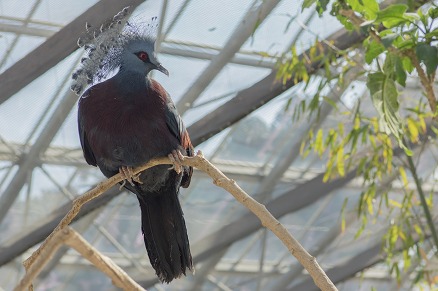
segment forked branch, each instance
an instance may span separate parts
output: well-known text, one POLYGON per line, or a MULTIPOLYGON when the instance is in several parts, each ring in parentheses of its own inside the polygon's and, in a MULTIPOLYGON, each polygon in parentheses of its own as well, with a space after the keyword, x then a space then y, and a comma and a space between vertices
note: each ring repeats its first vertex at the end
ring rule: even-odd
MULTIPOLYGON (((258 217, 263 225, 275 234, 308 272, 311 276, 318 287, 324 291, 328 290, 332 291, 337 289, 319 265, 314 257, 310 255, 276 218, 268 211, 264 205, 259 203, 255 200, 239 187, 235 181, 228 178, 218 169, 206 159, 205 159, 200 151, 195 157, 185 157, 182 165, 191 166, 203 171, 213 179, 214 184, 224 189, 230 193, 242 204, 246 207, 258 217)), ((87 202, 97 197, 123 180, 121 174, 118 174, 100 183, 94 188, 76 199, 75 200, 72 208, 53 231, 40 246, 24 263, 28 274, 22 280, 20 284, 24 281, 30 284, 32 279, 26 278, 30 271, 36 268, 41 263, 35 264, 36 259, 50 251, 53 246, 53 241, 58 239, 60 232, 64 230, 79 212, 82 206, 87 202)), ((169 158, 155 158, 142 166, 134 169, 134 174, 141 172, 147 169, 160 164, 171 164, 169 158)), ((39 270, 32 272, 34 278, 39 270)))

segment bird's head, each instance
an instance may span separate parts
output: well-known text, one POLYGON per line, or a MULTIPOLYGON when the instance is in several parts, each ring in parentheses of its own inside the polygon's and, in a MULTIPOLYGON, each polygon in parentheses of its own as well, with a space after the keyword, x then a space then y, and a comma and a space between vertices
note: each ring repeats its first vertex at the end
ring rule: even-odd
POLYGON ((156 31, 158 26, 158 22, 156 16, 147 22, 128 22, 127 18, 129 15, 128 8, 125 8, 98 28, 94 28, 86 24, 86 31, 78 41, 78 45, 84 48, 86 54, 81 60, 81 66, 72 75, 73 82, 71 88, 76 94, 81 95, 87 87, 103 81, 112 76, 115 71, 120 70, 133 71, 138 72, 147 76, 151 70, 157 70, 169 76, 168 71, 161 65, 156 56, 155 49, 156 31))
POLYGON ((169 72, 163 67, 156 57, 154 40, 151 37, 146 39, 136 39, 132 40, 127 43, 123 52, 121 56, 121 68, 128 70, 138 71, 146 75, 153 70, 157 70, 169 76, 169 72))

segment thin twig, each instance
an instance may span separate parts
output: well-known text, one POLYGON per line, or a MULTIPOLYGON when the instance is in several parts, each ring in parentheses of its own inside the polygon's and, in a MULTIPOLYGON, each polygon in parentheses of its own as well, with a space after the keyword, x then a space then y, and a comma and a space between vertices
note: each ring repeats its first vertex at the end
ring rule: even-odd
MULTIPOLYGON (((259 218, 263 226, 271 230, 283 243, 287 247, 291 254, 295 256, 312 277, 316 285, 323 291, 333 291, 337 289, 324 272, 317 262, 315 258, 308 253, 292 236, 282 224, 268 211, 264 205, 257 202, 238 186, 236 182, 228 178, 218 169, 203 157, 202 153, 198 152, 197 156, 191 157, 185 157, 182 163, 183 165, 195 167, 207 173, 213 180, 214 184, 225 189, 235 197, 239 202, 245 206, 259 218)), ((100 183, 93 189, 74 200, 72 209, 67 214, 61 221, 55 229, 46 239, 41 245, 24 263, 27 270, 33 268, 37 257, 42 255, 50 249, 52 242, 58 235, 73 219, 78 213, 83 205, 87 202, 97 197, 118 183, 122 181, 122 176, 118 174, 100 183)), ((171 164, 170 160, 166 157, 153 159, 144 165, 133 170, 134 174, 136 174, 154 166, 162 164, 171 164)))

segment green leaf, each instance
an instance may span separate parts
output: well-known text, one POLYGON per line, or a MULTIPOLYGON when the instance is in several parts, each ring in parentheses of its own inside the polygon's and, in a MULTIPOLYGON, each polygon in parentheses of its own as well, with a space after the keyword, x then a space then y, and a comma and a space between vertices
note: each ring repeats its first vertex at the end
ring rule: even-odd
POLYGON ((344 123, 340 122, 341 123, 338 123, 339 134, 341 137, 344 136, 344 123))
POLYGON ((326 102, 336 110, 338 109, 337 104, 337 103, 328 97, 324 96, 323 95, 323 100, 326 102))
POLYGON ((326 171, 324 175, 323 180, 324 183, 328 181, 331 177, 334 161, 333 157, 331 157, 328 161, 326 165, 326 171))
POLYGON ((316 0, 304 0, 302 6, 302 10, 305 10, 303 9, 308 8, 316 2, 316 0))
POLYGON ((403 259, 404 265, 403 270, 406 271, 407 271, 407 270, 411 264, 410 256, 407 249, 404 249, 402 253, 403 253, 403 259))
POLYGON ((436 134, 434 135, 438 135, 438 130, 435 126, 431 126, 432 131, 436 134))
POLYGON ((423 235, 423 232, 421 228, 418 224, 414 224, 414 229, 417 234, 421 236, 423 235))
POLYGON ((435 29, 430 32, 429 32, 425 34, 425 38, 428 39, 437 38, 438 36, 438 28, 435 28, 435 29))
POLYGON ((338 20, 348 31, 352 31, 355 27, 348 19, 348 18, 338 13, 335 14, 335 15, 338 20))
POLYGON ((404 69, 402 60, 398 55, 390 53, 387 53, 384 65, 384 70, 385 74, 389 76, 391 79, 395 80, 401 85, 405 87, 406 85, 406 81, 407 75, 405 69, 404 69))
POLYGON ((400 38, 395 39, 392 45, 397 48, 401 50, 403 50, 415 47, 416 44, 413 38, 404 39, 400 37, 400 38))
POLYGON ((408 148, 404 144, 402 139, 403 137, 402 122, 399 114, 398 91, 397 93, 395 82, 387 75, 382 72, 368 74, 367 87, 369 88, 373 104, 378 112, 379 116, 379 126, 380 130, 388 134, 393 134, 397 140, 401 148, 403 148, 407 154, 412 154, 408 148))
POLYGON ((411 60, 407 57, 403 57, 402 60, 403 69, 407 72, 411 74, 414 69, 414 67, 411 60))
POLYGON ((375 23, 381 23, 387 28, 392 28, 398 25, 408 21, 408 19, 406 19, 404 15, 408 8, 408 6, 404 4, 394 4, 378 12, 377 13, 377 17, 375 21, 375 23))
POLYGON ((408 185, 408 181, 407 176, 405 170, 401 165, 399 168, 399 170, 401 179, 404 187, 407 188, 408 185))
POLYGON ((365 60, 367 64, 369 64, 382 53, 385 51, 385 47, 381 44, 374 41, 371 41, 367 47, 365 55, 365 60))
POLYGON ((364 230, 367 223, 367 217, 364 215, 362 215, 362 220, 359 228, 354 237, 356 239, 360 236, 363 231, 364 230))
POLYGON ((341 230, 343 234, 344 232, 346 227, 345 212, 346 207, 348 202, 348 198, 349 197, 345 198, 341 209, 341 230))
POLYGON ((366 201, 368 213, 372 215, 374 214, 374 210, 373 203, 375 195, 376 191, 375 193, 376 187, 375 189, 375 184, 372 184, 369 188, 367 192, 366 193, 366 198, 365 203, 366 201))
POLYGON ((320 156, 322 155, 324 151, 323 140, 323 133, 322 129, 319 129, 316 136, 314 144, 315 153, 316 151, 320 156))
POLYGON ((287 112, 289 109, 292 102, 292 98, 289 98, 287 102, 285 107, 284 112, 287 112))
POLYGON ((436 71, 438 64, 438 49, 436 46, 432 46, 426 43, 419 43, 416 48, 416 54, 419 60, 426 66, 427 72, 429 75, 436 71))
POLYGON ((429 9, 428 14, 432 19, 438 18, 438 7, 434 7, 434 8, 429 9))
POLYGON ((390 199, 389 202, 389 204, 393 206, 401 209, 402 208, 402 204, 397 201, 390 199))
POLYGON ((372 20, 376 18, 376 14, 379 10, 379 6, 376 0, 347 0, 347 2, 352 8, 355 11, 363 14, 367 20, 372 20))
POLYGON ((325 12, 327 10, 327 6, 329 2, 329 0, 304 0, 302 6, 302 10, 309 7, 315 3, 316 3, 316 10, 318 13, 320 17, 324 11, 325 12))
POLYGON ((345 168, 344 155, 344 151, 343 146, 340 146, 339 150, 337 152, 337 168, 338 172, 341 177, 345 176, 345 168))
POLYGON ((397 33, 391 33, 386 35, 381 38, 382 43, 386 49, 387 48, 390 47, 396 38, 397 39, 400 35, 397 33))
POLYGON ((409 22, 413 22, 418 21, 420 20, 420 16, 418 14, 414 13, 410 13, 408 12, 403 14, 403 18, 407 20, 409 22))
POLYGON ((418 141, 419 133, 419 132, 418 128, 416 124, 412 118, 407 118, 407 123, 408 129, 411 139, 412 142, 414 142, 418 141))
POLYGON ((406 82, 407 76, 406 72, 404 68, 402 60, 399 56, 394 56, 396 57, 395 64, 395 73, 396 81, 401 85, 404 87, 406 86, 406 82))

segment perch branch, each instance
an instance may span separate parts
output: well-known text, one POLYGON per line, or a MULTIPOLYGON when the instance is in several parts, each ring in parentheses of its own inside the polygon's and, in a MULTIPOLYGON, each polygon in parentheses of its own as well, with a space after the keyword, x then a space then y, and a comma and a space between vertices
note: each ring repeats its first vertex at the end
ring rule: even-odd
MULTIPOLYGON (((287 247, 291 254, 295 256, 312 277, 316 285, 323 291, 330 290, 338 290, 319 265, 314 257, 309 254, 292 236, 282 224, 268 211, 264 205, 257 202, 238 186, 236 182, 228 178, 218 169, 203 157, 202 153, 198 151, 198 155, 191 157, 186 157, 182 160, 183 165, 195 167, 207 173, 213 180, 214 184, 224 189, 233 195, 239 202, 245 206, 259 218, 262 224, 273 232, 283 243, 287 247)), ((33 254, 23 263, 28 271, 35 265, 36 258, 45 254, 52 244, 52 242, 58 235, 74 218, 85 203, 97 197, 123 180, 121 174, 117 174, 107 180, 100 183, 93 189, 74 200, 72 208, 53 231, 33 254)), ((138 167, 133 170, 134 174, 141 172, 156 165, 165 164, 171 164, 170 160, 166 157, 154 159, 142 166, 138 167)))
POLYGON ((41 272, 43 268, 49 261, 53 256, 57 249, 64 243, 67 238, 68 230, 64 229, 53 234, 50 239, 46 241, 46 245, 38 254, 38 258, 37 263, 25 266, 26 272, 25 276, 23 277, 13 291, 33 290, 32 283, 33 279, 41 272))
POLYGON ((71 234, 65 242, 67 245, 74 249, 101 271, 111 278, 114 285, 124 290, 135 291, 143 291, 146 289, 143 288, 136 282, 123 270, 117 265, 108 257, 103 255, 83 238, 83 237, 74 230, 67 226, 71 234))
POLYGON ((144 291, 144 289, 140 286, 110 259, 102 254, 85 240, 73 229, 67 226, 52 236, 52 238, 47 243, 45 248, 40 251, 38 256, 36 256, 32 264, 26 267, 26 274, 13 291, 25 290, 28 289, 33 290, 32 281, 41 271, 53 256, 56 251, 62 244, 66 244, 80 253, 85 258, 90 261, 93 265, 111 278, 114 285, 125 290, 140 291, 144 291))
POLYGON ((198 152, 198 155, 192 158, 185 157, 183 164, 192 166, 207 173, 213 180, 214 184, 224 189, 228 192, 233 195, 235 199, 245 206, 259 218, 263 226, 272 231, 283 243, 287 247, 289 251, 301 264, 309 273, 317 286, 322 290, 338 290, 319 265, 314 257, 309 254, 302 246, 287 230, 268 210, 264 205, 258 202, 250 196, 243 190, 239 186, 235 181, 227 177, 218 169, 206 159, 203 157, 202 153, 198 152))

